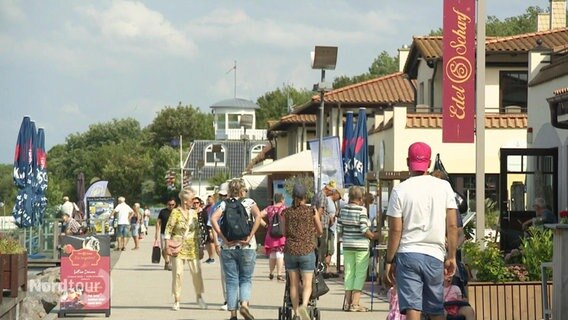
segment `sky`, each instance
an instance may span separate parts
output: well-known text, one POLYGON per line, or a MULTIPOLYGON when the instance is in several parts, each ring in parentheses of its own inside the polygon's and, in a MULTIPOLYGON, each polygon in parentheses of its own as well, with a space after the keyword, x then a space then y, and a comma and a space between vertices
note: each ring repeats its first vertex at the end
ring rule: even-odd
MULTIPOLYGON (((310 69, 310 53, 316 45, 338 46, 337 68, 326 73, 328 81, 340 75, 354 76, 365 72, 382 50, 394 56, 401 45, 411 45, 413 35, 424 35, 442 26, 442 0, 344 0, 298 0, 274 1, 248 0, 204 1, 200 0, 110 1, 103 0, 91 1, 0 0, 0 163, 13 164, 15 144, 22 119, 26 114, 46 131, 46 149, 64 143, 69 134, 86 132, 91 124, 131 117, 139 121, 142 127, 147 126, 164 106, 191 105, 207 113, 214 102, 234 97, 234 75, 232 68, 236 60, 237 67, 236 96, 254 101, 259 97, 284 85, 291 85, 297 88, 310 88, 319 81, 320 71, 310 69)), ((486 0, 487 14, 501 19, 522 14, 530 6, 548 7, 548 0, 486 0)))

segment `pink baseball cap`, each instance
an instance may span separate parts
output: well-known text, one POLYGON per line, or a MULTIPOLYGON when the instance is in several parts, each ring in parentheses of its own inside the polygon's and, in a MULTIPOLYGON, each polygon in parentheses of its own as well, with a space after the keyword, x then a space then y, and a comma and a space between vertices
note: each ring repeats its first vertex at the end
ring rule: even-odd
POLYGON ((428 171, 430 165, 431 153, 431 149, 429 145, 425 143, 421 142, 416 142, 409 146, 408 153, 408 165, 410 171, 417 171, 424 172, 428 171))

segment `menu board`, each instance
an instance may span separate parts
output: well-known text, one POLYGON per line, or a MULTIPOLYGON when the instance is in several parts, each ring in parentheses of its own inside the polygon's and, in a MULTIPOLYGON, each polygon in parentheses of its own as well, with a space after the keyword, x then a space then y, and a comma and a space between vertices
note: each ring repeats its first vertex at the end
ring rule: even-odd
POLYGON ((61 292, 59 317, 67 315, 65 314, 84 313, 105 313, 107 317, 110 316, 110 241, 108 235, 83 235, 81 236, 63 236, 61 243, 62 248, 61 257, 61 279, 60 288, 61 292))

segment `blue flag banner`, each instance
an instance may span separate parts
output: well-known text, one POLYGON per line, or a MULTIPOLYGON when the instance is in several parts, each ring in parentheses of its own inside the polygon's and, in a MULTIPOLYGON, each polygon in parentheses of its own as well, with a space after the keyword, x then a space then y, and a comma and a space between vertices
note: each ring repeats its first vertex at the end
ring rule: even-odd
POLYGON ((357 126, 355 132, 355 140, 353 166, 353 184, 361 186, 365 185, 365 179, 368 169, 368 136, 367 125, 366 108, 360 108, 358 113, 357 126))
POLYGON ((353 185, 353 163, 355 143, 354 137, 353 122, 353 112, 349 110, 346 114, 346 118, 343 133, 342 156, 343 160, 344 176, 344 182, 345 186, 353 185))

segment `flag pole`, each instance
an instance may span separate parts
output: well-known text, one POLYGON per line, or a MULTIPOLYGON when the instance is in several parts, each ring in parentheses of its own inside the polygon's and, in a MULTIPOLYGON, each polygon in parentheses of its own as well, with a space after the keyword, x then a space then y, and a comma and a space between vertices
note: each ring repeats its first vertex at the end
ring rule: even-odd
POLYGON ((482 240, 485 235, 485 61, 486 63, 485 55, 486 29, 485 25, 486 21, 486 13, 485 0, 477 0, 477 31, 476 54, 476 66, 477 70, 476 77, 476 180, 476 196, 476 240, 482 240))

